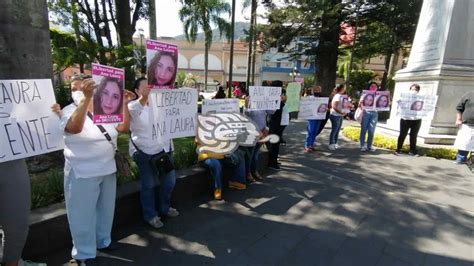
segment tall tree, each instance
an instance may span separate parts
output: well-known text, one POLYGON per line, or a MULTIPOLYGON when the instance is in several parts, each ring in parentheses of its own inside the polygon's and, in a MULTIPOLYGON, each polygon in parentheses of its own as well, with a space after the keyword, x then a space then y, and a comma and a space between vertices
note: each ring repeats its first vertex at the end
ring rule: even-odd
POLYGON ((228 98, 232 97, 232 93, 233 75, 233 67, 234 49, 235 29, 235 18, 236 4, 236 0, 232 0, 231 22, 231 26, 230 41, 231 42, 230 47, 229 69, 228 88, 228 98))
POLYGON ((247 91, 251 81, 253 61, 252 62, 255 47, 254 43, 256 40, 255 36, 256 28, 255 29, 256 21, 256 12, 258 5, 258 4, 257 0, 244 0, 243 4, 243 10, 244 10, 249 7, 249 4, 251 6, 250 27, 248 33, 248 49, 247 68, 247 72, 246 81, 247 91))
POLYGON ((115 1, 116 13, 117 26, 117 30, 120 42, 119 41, 120 46, 125 46, 133 44, 133 34, 135 33, 137 21, 141 18, 148 18, 149 10, 148 1, 140 0, 127 1, 123 0, 118 0, 120 1, 115 1), (134 7, 133 10, 133 15, 132 12, 132 7, 134 7))
POLYGON ((225 34, 229 40, 231 30, 230 25, 221 15, 226 14, 230 15, 231 9, 230 5, 222 0, 181 0, 183 5, 179 12, 179 16, 183 24, 184 32, 187 40, 192 43, 196 42, 198 30, 204 31, 205 41, 204 71, 205 77, 205 86, 207 86, 208 74, 208 57, 210 48, 212 44, 212 25, 216 26, 221 36, 225 34))
POLYGON ((149 25, 149 35, 151 39, 156 39, 157 37, 156 29, 157 31, 156 24, 156 9, 155 0, 149 0, 148 3, 148 7, 149 25))

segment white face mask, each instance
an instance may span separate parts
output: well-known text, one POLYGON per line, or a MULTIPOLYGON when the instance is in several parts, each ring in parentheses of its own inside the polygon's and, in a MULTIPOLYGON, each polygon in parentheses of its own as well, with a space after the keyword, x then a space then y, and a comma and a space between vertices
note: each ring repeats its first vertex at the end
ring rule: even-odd
POLYGON ((412 94, 416 94, 419 92, 415 90, 410 90, 410 93, 412 94))
POLYGON ((80 105, 79 104, 84 97, 84 95, 82 91, 78 90, 71 92, 71 96, 73 100, 76 105, 80 105))

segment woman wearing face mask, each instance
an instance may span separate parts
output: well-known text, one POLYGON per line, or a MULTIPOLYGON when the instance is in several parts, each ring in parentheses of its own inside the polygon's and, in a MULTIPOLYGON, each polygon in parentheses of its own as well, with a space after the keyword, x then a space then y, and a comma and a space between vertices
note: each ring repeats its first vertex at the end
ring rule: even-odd
MULTIPOLYGON (((410 150, 409 155, 418 156, 416 148, 417 138, 419 130, 421 126, 422 120, 414 117, 407 116, 403 116, 400 120, 400 131, 397 143, 397 148, 394 155, 400 155, 403 144, 408 133, 410 130, 410 150)), ((420 90, 420 86, 418 84, 414 84, 410 86, 410 93, 418 94, 420 90)))
POLYGON ((73 76, 71 85, 72 97, 75 102, 67 106, 61 111, 56 103, 52 109, 61 117, 60 127, 64 132, 65 145, 64 150, 65 163, 64 172, 64 191, 67 215, 73 242, 72 256, 79 264, 88 263, 96 258, 96 250, 107 249, 114 249, 115 245, 111 241, 111 232, 114 213, 116 189, 116 166, 114 158, 116 150, 118 132, 128 132, 129 126, 127 102, 135 96, 129 93, 124 95, 124 124, 106 124, 101 126, 107 131, 107 138, 89 117, 92 115, 93 109, 92 101, 94 89, 96 85, 90 76, 80 75, 73 76))
POLYGON ((172 162, 172 143, 170 139, 161 137, 155 140, 147 133, 151 131, 151 125, 149 122, 149 117, 152 111, 151 107, 148 105, 148 101, 150 90, 147 86, 147 81, 144 77, 135 81, 134 88, 134 92, 138 95, 138 99, 129 103, 131 139, 129 145, 130 153, 138 167, 141 182, 140 197, 144 220, 154 228, 159 228, 163 226, 160 216, 176 217, 180 214, 177 210, 171 207, 171 196, 175 185, 176 179, 175 169, 168 169, 167 172, 159 169, 154 165, 153 158, 159 154, 166 153, 167 159, 172 162), (160 182, 158 209, 155 205, 155 177, 159 177, 160 182))
MULTIPOLYGON (((362 152, 369 151, 375 151, 376 149, 372 146, 376 125, 378 121, 378 112, 374 110, 368 110, 364 107, 368 107, 366 104, 366 100, 362 100, 359 104, 363 110, 362 120, 361 120, 360 143, 360 147, 362 152), (367 136, 367 143, 366 140, 366 134, 367 136)), ((378 90, 378 84, 372 81, 369 85, 368 90, 375 92, 378 90)), ((371 103, 373 105, 373 97, 371 103)))

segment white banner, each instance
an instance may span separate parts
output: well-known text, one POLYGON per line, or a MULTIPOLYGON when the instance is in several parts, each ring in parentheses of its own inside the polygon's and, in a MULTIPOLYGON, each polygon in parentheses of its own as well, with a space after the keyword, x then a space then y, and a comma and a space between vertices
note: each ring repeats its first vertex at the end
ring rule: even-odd
POLYGON ((0 162, 9 161, 33 156, 63 149, 64 145, 63 139, 63 135, 59 127, 60 120, 58 116, 51 111, 51 106, 56 102, 53 87, 50 79, 40 79, 38 80, 0 80, 0 162))
POLYGON ((280 109, 281 95, 282 90, 281 87, 254 86, 253 86, 249 86, 249 110, 276 110, 280 109))
POLYGON ((427 119, 427 120, 431 119, 434 115, 435 110, 438 96, 434 95, 423 95, 408 93, 402 93, 399 101, 398 102, 398 108, 397 115, 400 116, 412 117, 414 119, 427 119))
POLYGON ((188 88, 183 88, 181 89, 160 89, 152 90, 150 96, 150 104, 152 108, 153 114, 150 118, 152 125, 152 139, 155 140, 160 137, 169 138, 178 138, 182 137, 195 136, 195 134, 197 123, 196 119, 197 111, 198 94, 196 89, 188 88))
POLYGON ((326 97, 315 97, 312 96, 308 97, 304 97, 300 99, 300 107, 298 115, 298 119, 305 120, 321 120, 325 119, 328 108, 328 103, 329 99, 326 97))
POLYGON ((206 114, 210 112, 219 113, 238 113, 240 112, 239 105, 240 100, 235 98, 230 98, 226 99, 204 99, 202 103, 202 108, 201 112, 202 114, 206 114))

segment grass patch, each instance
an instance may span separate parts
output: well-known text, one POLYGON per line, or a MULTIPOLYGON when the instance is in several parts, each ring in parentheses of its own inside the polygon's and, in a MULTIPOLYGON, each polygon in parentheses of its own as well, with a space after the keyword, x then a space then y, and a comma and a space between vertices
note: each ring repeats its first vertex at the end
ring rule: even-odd
MULTIPOLYGON (((46 171, 34 173, 30 173, 31 179, 31 193, 32 209, 43 207, 56 203, 64 201, 64 191, 63 184, 64 176, 62 162, 61 164, 57 163, 46 171)), ((197 161, 196 146, 193 136, 188 138, 182 138, 173 140, 174 144, 174 148, 173 157, 176 169, 180 169, 188 167, 195 164, 197 161)), ((119 175, 117 177, 117 184, 122 185, 139 179, 138 169, 134 161, 129 155, 129 134, 119 134, 117 146, 120 151, 127 157, 130 162, 132 174, 130 177, 126 177, 119 175)))
MULTIPOLYGON (((452 160, 456 158, 457 150, 450 148, 430 148, 418 147, 418 151, 420 155, 437 158, 438 159, 447 159, 452 160)), ((397 139, 392 137, 387 137, 376 133, 374 137, 373 144, 374 146, 395 151, 397 146, 397 139)), ((342 132, 344 136, 354 141, 359 141, 360 132, 360 128, 356 127, 345 127, 342 132)), ((404 152, 409 152, 409 145, 404 144, 402 150, 404 152)))

